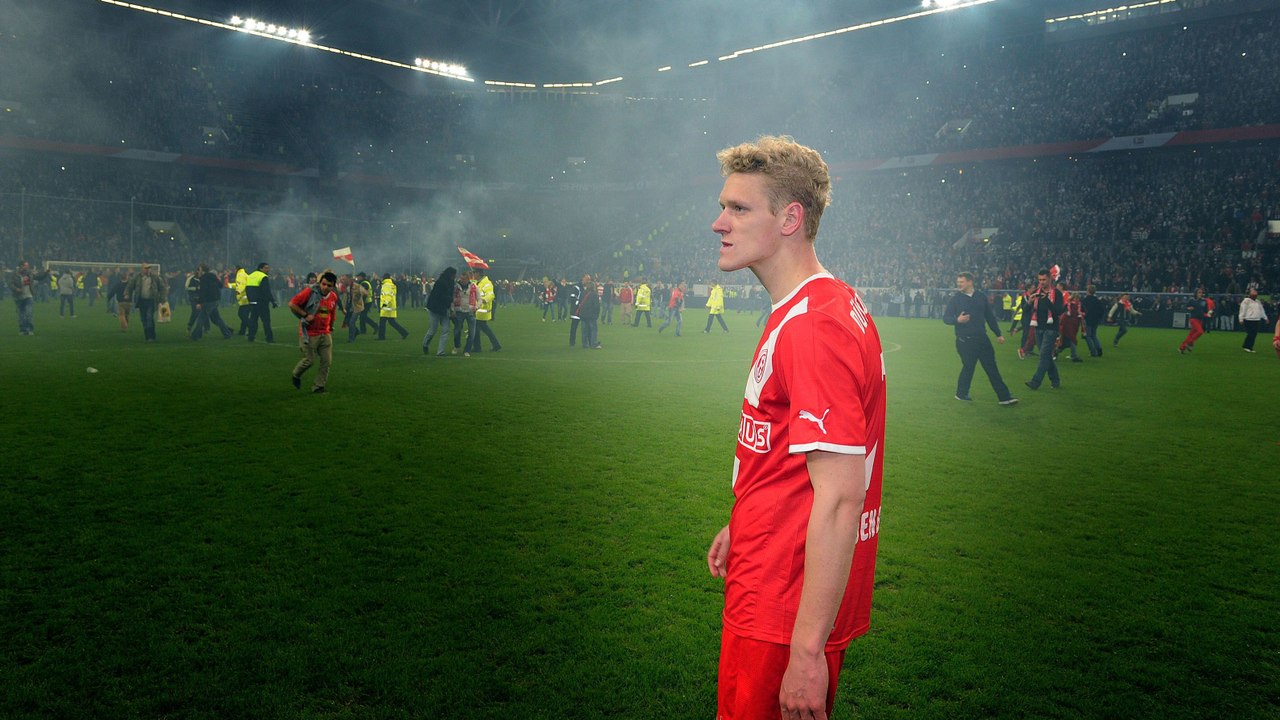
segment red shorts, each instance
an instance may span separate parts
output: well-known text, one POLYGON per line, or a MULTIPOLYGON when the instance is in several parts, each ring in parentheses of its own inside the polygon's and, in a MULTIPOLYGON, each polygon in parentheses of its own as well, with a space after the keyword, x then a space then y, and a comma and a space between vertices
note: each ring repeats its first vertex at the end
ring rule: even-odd
MULTIPOLYGON (((789 663, 790 646, 739 637, 725 628, 722 632, 722 644, 718 677, 717 720, 780 720, 781 714, 779 699, 782 678, 789 663)), ((829 678, 826 707, 829 716, 833 707, 838 678, 845 654, 845 649, 826 653, 829 678)))

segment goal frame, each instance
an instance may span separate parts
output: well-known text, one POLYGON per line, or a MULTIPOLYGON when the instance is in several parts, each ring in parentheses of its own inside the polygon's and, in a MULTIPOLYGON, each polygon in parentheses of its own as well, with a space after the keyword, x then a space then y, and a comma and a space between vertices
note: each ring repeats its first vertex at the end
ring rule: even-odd
POLYGON ((158 276, 163 275, 163 269, 159 263, 147 262, 122 263, 118 262, 94 261, 75 261, 53 260, 44 262, 44 270, 49 271, 64 268, 73 270, 88 269, 131 269, 139 272, 144 264, 154 267, 158 276))

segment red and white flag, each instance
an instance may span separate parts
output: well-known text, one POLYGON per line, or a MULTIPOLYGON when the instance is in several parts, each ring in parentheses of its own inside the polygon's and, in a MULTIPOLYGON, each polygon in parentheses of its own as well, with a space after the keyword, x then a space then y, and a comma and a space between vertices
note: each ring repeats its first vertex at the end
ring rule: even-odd
POLYGON ((351 247, 345 247, 343 248, 333 250, 333 256, 335 260, 342 260, 348 262, 354 267, 354 259, 351 247))
POLYGON ((489 269, 489 266, 483 259, 458 245, 457 248, 469 268, 478 269, 489 269))

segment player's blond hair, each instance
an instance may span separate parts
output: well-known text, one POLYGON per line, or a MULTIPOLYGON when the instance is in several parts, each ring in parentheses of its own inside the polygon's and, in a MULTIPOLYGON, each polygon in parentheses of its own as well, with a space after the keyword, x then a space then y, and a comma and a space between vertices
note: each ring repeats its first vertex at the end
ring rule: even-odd
POLYGON ((818 152, 795 141, 791 136, 762 136, 754 142, 724 149, 717 153, 722 173, 726 177, 734 173, 759 174, 765 178, 770 204, 770 211, 775 214, 792 202, 799 202, 804 209, 804 229, 806 237, 811 241, 816 239, 822 213, 831 201, 831 185, 828 167, 818 152))

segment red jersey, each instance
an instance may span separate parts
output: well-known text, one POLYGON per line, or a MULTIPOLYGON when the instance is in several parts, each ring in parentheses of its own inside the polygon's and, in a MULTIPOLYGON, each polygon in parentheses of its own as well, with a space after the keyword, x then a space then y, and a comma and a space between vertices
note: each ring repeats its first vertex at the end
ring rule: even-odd
POLYGON ((849 580, 826 649, 837 651, 868 630, 880 515, 886 397, 884 361, 877 329, 857 292, 825 272, 808 279, 773 308, 755 356, 746 387, 734 467, 735 504, 731 516, 724 621, 730 631, 748 638, 789 645, 800 601, 804 569, 806 532, 814 498, 805 453, 818 450, 864 457, 866 495, 849 580))
POLYGON ((668 309, 672 309, 683 308, 684 292, 678 288, 673 288, 669 300, 668 309))
POLYGON ((1066 304, 1066 312, 1061 316, 1060 333, 1063 338, 1075 341, 1079 329, 1083 318, 1079 301, 1071 300, 1066 304))
MULTIPOLYGON (((306 335, 313 336, 331 334, 332 327, 337 305, 337 295, 331 290, 327 296, 320 299, 318 307, 315 311, 313 320, 305 326, 306 335)), ((289 304, 305 310, 309 309, 307 305, 313 291, 311 287, 307 286, 293 297, 289 304)), ((300 335, 302 331, 300 327, 300 335)))

